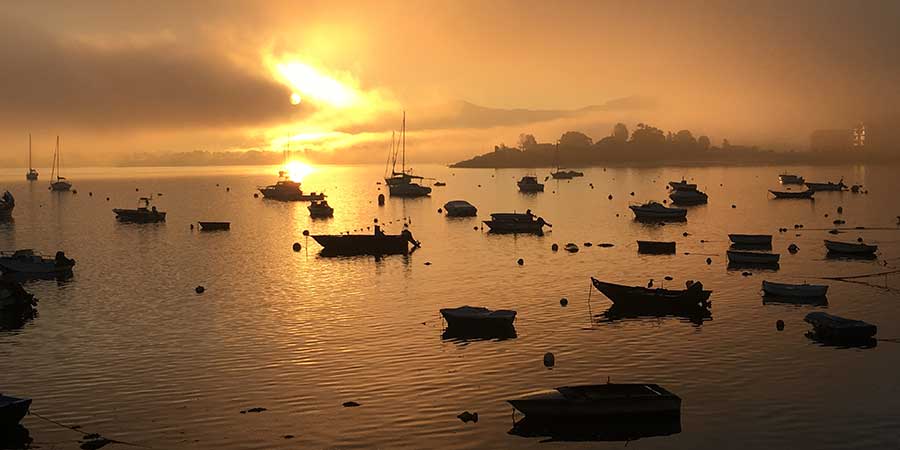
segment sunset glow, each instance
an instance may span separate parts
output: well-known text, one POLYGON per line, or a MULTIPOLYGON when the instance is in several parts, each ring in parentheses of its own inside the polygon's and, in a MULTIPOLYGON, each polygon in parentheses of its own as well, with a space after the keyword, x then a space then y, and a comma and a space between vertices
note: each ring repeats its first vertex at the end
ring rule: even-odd
POLYGON ((302 98, 307 98, 319 103, 338 108, 348 108, 354 106, 358 99, 358 95, 352 86, 348 86, 337 79, 312 66, 298 60, 284 60, 271 65, 278 79, 284 82, 294 91, 290 98, 292 104, 299 104, 302 98))
POLYGON ((297 160, 292 160, 287 163, 284 168, 289 178, 293 181, 300 182, 307 176, 316 170, 313 166, 297 160))

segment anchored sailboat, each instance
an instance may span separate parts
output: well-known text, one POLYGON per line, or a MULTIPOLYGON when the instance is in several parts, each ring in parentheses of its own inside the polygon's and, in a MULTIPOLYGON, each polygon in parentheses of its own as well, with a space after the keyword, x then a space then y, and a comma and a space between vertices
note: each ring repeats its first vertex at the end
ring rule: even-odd
POLYGON ((29 181, 36 181, 38 178, 38 174, 37 170, 33 168, 32 161, 32 142, 31 135, 29 132, 29 148, 28 163, 29 169, 26 175, 26 179, 29 181))
POLYGON ((392 147, 390 155, 391 169, 391 175, 385 177, 385 181, 388 187, 391 196, 402 197, 421 197, 428 196, 432 189, 414 182, 414 180, 424 180, 424 177, 412 175, 405 167, 405 138, 406 132, 405 113, 404 111, 401 132, 401 141, 399 144, 399 148, 401 155, 401 172, 396 171, 396 155, 398 148, 395 144, 392 136, 392 147))
POLYGON ((73 185, 65 178, 60 176, 60 157, 59 136, 57 136, 56 147, 51 175, 51 180, 50 189, 54 191, 69 191, 73 185), (55 181, 53 181, 55 176, 55 181))

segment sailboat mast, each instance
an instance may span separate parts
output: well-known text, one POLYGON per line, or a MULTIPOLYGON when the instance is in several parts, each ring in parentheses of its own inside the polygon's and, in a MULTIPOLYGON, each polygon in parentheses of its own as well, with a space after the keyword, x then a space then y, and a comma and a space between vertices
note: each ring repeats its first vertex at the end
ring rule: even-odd
POLYGON ((60 175, 61 157, 59 147, 59 136, 57 136, 56 150, 57 156, 57 168, 56 173, 57 177, 57 181, 59 181, 60 175))
POLYGON ((406 175, 405 162, 405 138, 406 134, 405 111, 403 111, 402 130, 402 172, 406 175))
POLYGON ((30 132, 29 134, 29 161, 28 159, 29 165, 29 171, 31 171, 33 167, 32 164, 32 137, 30 132))

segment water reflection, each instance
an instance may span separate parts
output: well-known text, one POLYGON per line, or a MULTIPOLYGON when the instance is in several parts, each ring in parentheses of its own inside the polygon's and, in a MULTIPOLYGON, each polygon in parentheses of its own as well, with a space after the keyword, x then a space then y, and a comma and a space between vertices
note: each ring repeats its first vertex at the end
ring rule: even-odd
POLYGON ((762 303, 765 305, 795 305, 799 306, 802 305, 809 306, 828 307, 828 302, 827 297, 785 297, 770 295, 762 295, 762 303))
POLYGON ((823 347, 832 347, 840 349, 849 349, 853 348, 860 349, 871 349, 877 347, 877 339, 873 337, 865 338, 835 338, 822 336, 812 331, 808 331, 805 335, 807 338, 823 347))
POLYGON ((600 315, 601 320, 597 323, 612 322, 623 320, 658 319, 670 317, 684 319, 696 325, 701 325, 706 321, 712 320, 712 312, 708 309, 686 310, 677 309, 659 310, 645 310, 619 307, 614 305, 600 315))
POLYGON ((653 415, 572 419, 532 418, 526 417, 514 423, 513 427, 507 433, 526 438, 547 437, 542 442, 634 441, 643 438, 668 436, 681 433, 680 414, 653 415))
POLYGON ((8 427, 0 428, 0 449, 8 450, 31 449, 33 440, 27 428, 18 424, 12 427, 8 427))

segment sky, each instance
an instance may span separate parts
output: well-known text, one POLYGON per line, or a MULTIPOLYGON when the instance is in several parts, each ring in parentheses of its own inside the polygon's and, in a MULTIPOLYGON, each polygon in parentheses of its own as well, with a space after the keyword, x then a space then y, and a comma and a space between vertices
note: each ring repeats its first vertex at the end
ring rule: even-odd
POLYGON ((406 110, 410 157, 425 162, 450 162, 484 152, 501 142, 514 145, 519 133, 534 133, 540 141, 554 141, 564 130, 581 130, 599 140, 615 122, 648 123, 667 130, 689 129, 712 139, 783 149, 805 149, 812 129, 848 128, 863 120, 897 118, 900 99, 900 1, 557 1, 288 1, 123 1, 36 1, 5 4, 0 20, 0 166, 23 165, 31 132, 37 166, 49 165, 56 134, 69 162, 82 165, 114 163, 138 154, 202 150, 215 151, 303 149, 331 152, 346 161, 385 161, 392 135, 406 110))

